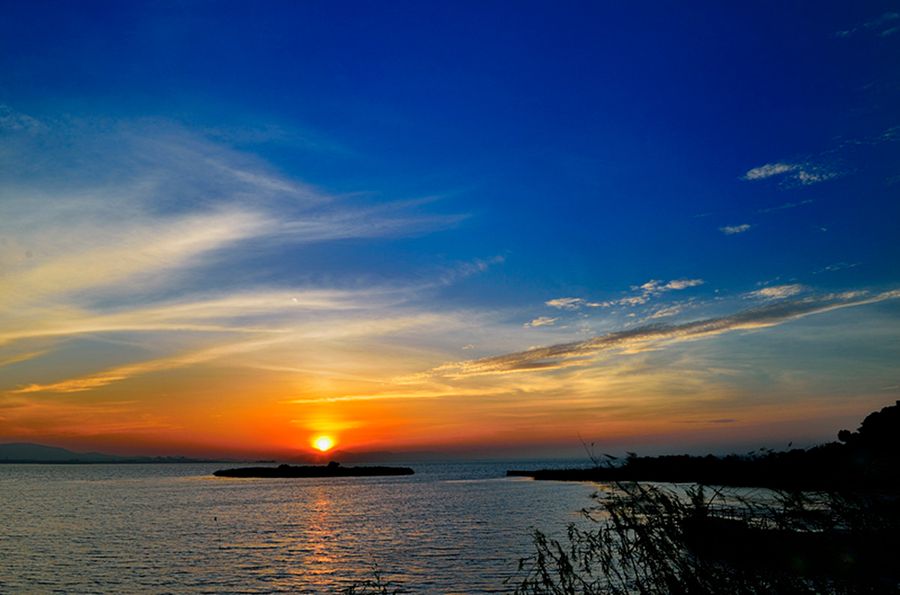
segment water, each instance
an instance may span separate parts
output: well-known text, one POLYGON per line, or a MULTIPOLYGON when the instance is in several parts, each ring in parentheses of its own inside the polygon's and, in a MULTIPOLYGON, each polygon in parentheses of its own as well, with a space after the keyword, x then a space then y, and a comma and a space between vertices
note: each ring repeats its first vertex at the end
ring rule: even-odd
POLYGON ((510 592, 520 558, 531 553, 531 528, 560 534, 570 522, 580 522, 579 510, 591 504, 592 485, 505 478, 505 469, 548 467, 547 462, 412 464, 414 476, 316 479, 224 479, 210 475, 219 465, 0 465, 0 593, 7 595, 31 593, 103 594, 114 593, 170 594, 233 593, 332 593, 371 577, 375 565, 387 580, 411 593, 470 594, 510 592))

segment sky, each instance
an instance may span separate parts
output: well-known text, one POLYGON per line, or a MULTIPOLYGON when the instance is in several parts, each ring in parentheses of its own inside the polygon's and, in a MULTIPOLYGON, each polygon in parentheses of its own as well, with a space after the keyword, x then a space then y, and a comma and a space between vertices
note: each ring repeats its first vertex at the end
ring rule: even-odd
POLYGON ((585 457, 587 453, 722 453, 820 444, 900 397, 900 5, 895 2, 482 2, 12 1, 0 5, 0 442, 27 442, 121 454, 300 457, 323 435, 344 451, 440 452, 468 458, 585 457))

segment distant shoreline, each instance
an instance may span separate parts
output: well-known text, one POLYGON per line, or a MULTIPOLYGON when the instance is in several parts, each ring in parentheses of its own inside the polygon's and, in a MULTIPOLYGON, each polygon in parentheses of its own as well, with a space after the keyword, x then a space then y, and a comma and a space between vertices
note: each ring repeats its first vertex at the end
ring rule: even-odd
POLYGON ((900 400, 895 404, 866 416, 857 432, 842 430, 838 433, 839 442, 831 442, 805 450, 797 449, 781 452, 767 450, 742 456, 730 455, 726 457, 677 455, 673 456, 645 457, 631 456, 623 460, 615 459, 610 463, 595 461, 595 467, 573 469, 507 470, 507 476, 531 477, 536 480, 599 482, 658 482, 815 491, 820 490, 873 489, 900 493, 900 443, 895 438, 900 432, 900 400))

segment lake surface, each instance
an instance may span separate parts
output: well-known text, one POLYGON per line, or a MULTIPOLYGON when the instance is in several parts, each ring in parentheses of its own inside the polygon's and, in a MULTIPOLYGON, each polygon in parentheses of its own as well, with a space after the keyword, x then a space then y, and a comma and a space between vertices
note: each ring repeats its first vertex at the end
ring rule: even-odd
POLYGON ((371 577, 375 565, 391 584, 411 593, 431 594, 511 592, 519 559, 532 553, 531 528, 562 536, 568 523, 583 521, 578 511, 591 505, 595 486, 504 477, 507 469, 583 466, 584 462, 518 462, 512 463, 409 463, 416 475, 394 477, 306 479, 232 479, 211 477, 213 471, 230 465, 0 465, 0 593, 7 595, 30 593, 105 594, 110 593, 185 594, 332 593, 371 577))

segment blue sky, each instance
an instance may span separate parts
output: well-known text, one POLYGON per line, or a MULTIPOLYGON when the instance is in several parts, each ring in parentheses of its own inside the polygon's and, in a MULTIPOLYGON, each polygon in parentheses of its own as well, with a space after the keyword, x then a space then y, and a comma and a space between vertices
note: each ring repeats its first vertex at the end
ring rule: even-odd
POLYGON ((581 440, 646 450, 715 449, 824 440, 898 398, 900 159, 900 8, 894 3, 683 3, 338 3, 189 2, 8 2, 0 13, 0 324, 0 437, 88 447, 185 452, 289 452, 324 432, 348 449, 442 449, 471 453, 577 453, 581 440))

